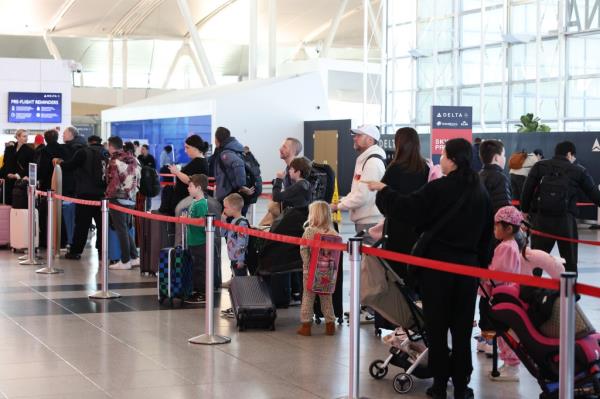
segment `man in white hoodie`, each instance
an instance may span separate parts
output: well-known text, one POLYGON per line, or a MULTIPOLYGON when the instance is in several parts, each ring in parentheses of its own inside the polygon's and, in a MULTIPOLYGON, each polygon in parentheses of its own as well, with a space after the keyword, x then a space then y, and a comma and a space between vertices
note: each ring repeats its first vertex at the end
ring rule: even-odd
MULTIPOLYGON (((354 175, 350 192, 346 197, 342 198, 338 204, 331 204, 332 211, 341 210, 349 210, 350 214, 350 218, 355 224, 356 232, 367 230, 377 224, 383 217, 375 205, 375 192, 371 192, 368 188, 367 184, 360 183, 360 181, 381 181, 385 171, 385 162, 386 156, 385 152, 378 144, 380 137, 380 133, 377 127, 370 125, 363 125, 351 130, 353 137, 353 146, 359 155, 355 164, 354 175)), ((369 244, 373 242, 370 236, 364 236, 364 242, 369 244)))

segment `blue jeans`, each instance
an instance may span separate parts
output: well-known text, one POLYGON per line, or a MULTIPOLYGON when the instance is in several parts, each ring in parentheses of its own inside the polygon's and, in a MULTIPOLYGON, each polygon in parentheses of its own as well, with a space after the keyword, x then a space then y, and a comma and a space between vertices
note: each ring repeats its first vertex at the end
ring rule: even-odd
POLYGON ((75 204, 71 202, 66 202, 66 201, 62 203, 62 214, 65 225, 67 236, 67 244, 72 245, 73 243, 73 238, 75 226, 75 204))

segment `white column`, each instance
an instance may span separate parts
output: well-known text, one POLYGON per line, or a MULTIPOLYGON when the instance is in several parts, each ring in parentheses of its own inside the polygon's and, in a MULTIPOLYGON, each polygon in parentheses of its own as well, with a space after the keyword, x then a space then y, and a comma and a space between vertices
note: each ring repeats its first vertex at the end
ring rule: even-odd
POLYGON ((382 39, 380 45, 381 60, 380 61, 381 68, 380 77, 380 99, 381 107, 380 120, 381 132, 385 134, 388 121, 387 112, 387 95, 388 91, 387 88, 388 76, 387 69, 388 65, 387 62, 388 58, 387 53, 387 0, 381 0, 380 5, 381 25, 382 39))
POLYGON ((127 84, 128 62, 128 48, 127 39, 124 38, 122 41, 122 88, 123 90, 127 89, 127 84))
POLYGON ((366 124, 366 112, 368 93, 367 94, 368 86, 367 77, 368 69, 368 54, 369 50, 368 35, 369 24, 368 19, 368 0, 363 0, 363 93, 362 116, 362 124, 366 124))
POLYGON ((209 85, 215 85, 216 83, 208 58, 204 49, 198 32, 194 22, 192 19, 188 5, 186 0, 177 0, 178 7, 193 41, 196 53, 201 63, 205 75, 209 85))
POLYGON ((249 46, 248 75, 248 80, 253 80, 257 79, 258 59, 258 0, 249 0, 249 46))
POLYGON ((114 46, 113 39, 112 35, 109 39, 108 46, 108 86, 109 88, 113 88, 113 82, 114 54, 114 46))
POLYGON ((540 117, 540 89, 541 59, 541 48, 542 44, 541 35, 541 21, 542 17, 540 0, 536 0, 536 52, 535 67, 536 71, 535 82, 535 116, 540 117))
MULTIPOLYGON (((341 0, 340 5, 336 14, 334 18, 331 23, 328 34, 325 41, 320 57, 325 58, 327 57, 342 18, 348 3, 348 0, 341 0)), ((365 12, 367 12, 366 9, 365 7, 365 12)))
POLYGON ((269 0, 268 6, 269 18, 269 77, 272 78, 276 76, 277 62, 277 11, 276 0, 269 0))
POLYGON ((49 52, 55 60, 61 60, 62 58, 59 51, 57 47, 50 36, 49 36, 47 32, 43 33, 43 38, 49 52))
MULTIPOLYGON (((502 131, 508 131, 508 122, 509 118, 508 111, 508 89, 507 84, 508 54, 508 45, 505 39, 502 43, 502 74, 501 97, 501 121, 502 131)), ((503 0, 503 26, 502 31, 505 36, 508 32, 509 21, 508 14, 508 0, 503 0)))
POLYGON ((480 96, 479 100, 480 106, 480 123, 481 129, 484 133, 486 131, 485 118, 484 105, 485 107, 485 88, 484 84, 485 66, 485 34, 486 30, 485 19, 485 0, 481 0, 480 27, 480 41, 481 39, 480 48, 480 96))
POLYGON ((558 131, 565 131, 565 118, 566 90, 566 83, 565 79, 566 71, 566 50, 565 27, 566 22, 565 19, 565 8, 568 4, 563 0, 559 0, 558 4, 558 39, 559 53, 558 57, 559 75, 559 89, 558 98, 559 102, 558 117, 558 131))

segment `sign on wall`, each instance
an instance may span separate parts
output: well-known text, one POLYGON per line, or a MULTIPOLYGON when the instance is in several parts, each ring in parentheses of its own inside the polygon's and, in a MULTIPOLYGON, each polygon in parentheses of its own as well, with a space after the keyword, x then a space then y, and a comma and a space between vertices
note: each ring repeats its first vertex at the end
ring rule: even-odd
POLYGON ((463 138, 472 142, 472 107, 456 106, 432 106, 431 123, 431 136, 430 147, 432 160, 437 164, 446 144, 448 140, 456 138, 463 138))
POLYGON ((62 118, 62 93, 43 93, 21 92, 8 92, 8 122, 17 123, 60 123, 62 118))

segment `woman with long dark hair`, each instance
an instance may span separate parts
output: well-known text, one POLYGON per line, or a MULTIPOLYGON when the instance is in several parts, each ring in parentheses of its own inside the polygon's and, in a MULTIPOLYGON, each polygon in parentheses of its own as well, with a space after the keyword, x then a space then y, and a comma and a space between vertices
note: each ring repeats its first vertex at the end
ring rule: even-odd
MULTIPOLYGON (((420 152, 420 142, 416 130, 410 127, 404 127, 397 130, 395 137, 395 154, 383 177, 382 182, 400 194, 409 194, 423 187, 428 182, 429 167, 420 152)), ((386 233, 388 237, 385 241, 384 248, 390 250, 408 254, 418 237, 414 227, 398 219, 388 218, 384 204, 382 193, 377 193, 376 204, 379 210, 386 218, 386 233)), ((391 265, 400 276, 406 277, 406 265, 396 262, 390 262, 391 265)))
MULTIPOLYGON (((431 232, 426 242, 419 238, 420 257, 469 265, 476 267, 487 267, 491 259, 492 211, 490 200, 476 173, 471 169, 472 151, 470 143, 463 139, 452 139, 447 142, 440 163, 446 177, 432 181, 417 191, 407 195, 402 194, 381 182, 368 182, 369 189, 380 191, 379 202, 387 217, 414 227, 418 233, 431 232)), ((419 281, 429 346, 429 364, 435 381, 427 393, 434 398, 446 398, 447 382, 452 377, 455 398, 473 398, 474 394, 468 383, 472 371, 471 348, 471 337, 478 283, 476 278, 422 268, 419 281), (448 351, 448 330, 452 338, 452 351, 448 351)))

